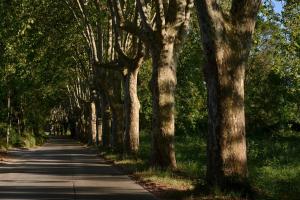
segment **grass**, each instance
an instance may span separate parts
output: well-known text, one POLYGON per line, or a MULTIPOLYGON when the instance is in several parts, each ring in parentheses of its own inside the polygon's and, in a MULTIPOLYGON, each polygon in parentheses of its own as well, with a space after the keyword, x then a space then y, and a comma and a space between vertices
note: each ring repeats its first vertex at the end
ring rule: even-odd
POLYGON ((286 131, 287 132, 280 132, 272 134, 268 136, 255 137, 253 136, 249 138, 249 162, 250 180, 253 186, 260 189, 263 195, 257 199, 267 199, 294 200, 299 199, 300 195, 300 134, 298 133, 286 131))
MULTIPOLYGON (((295 132, 285 131, 280 131, 276 133, 268 134, 251 133, 247 138, 248 144, 248 156, 249 180, 252 186, 258 195, 255 199, 268 200, 294 200, 299 199, 300 193, 300 134, 295 132)), ((134 176, 145 183, 151 183, 161 188, 167 192, 162 197, 173 199, 238 199, 239 194, 222 194, 211 196, 201 194, 194 198, 191 192, 197 184, 204 184, 204 180, 206 168, 206 147, 204 138, 197 136, 176 136, 176 156, 179 172, 173 172, 169 170, 164 171, 149 167, 150 143, 150 134, 144 131, 141 134, 141 141, 138 159, 133 159, 127 157, 123 158, 111 151, 106 149, 101 149, 104 156, 109 160, 113 160, 115 164, 121 167, 134 176)))

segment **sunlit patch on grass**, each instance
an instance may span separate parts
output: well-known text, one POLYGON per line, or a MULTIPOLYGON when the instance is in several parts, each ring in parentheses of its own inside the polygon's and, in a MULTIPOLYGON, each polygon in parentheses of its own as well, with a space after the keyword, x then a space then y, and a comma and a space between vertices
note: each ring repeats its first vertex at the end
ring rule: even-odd
POLYGON ((136 175, 140 176, 144 180, 153 182, 161 186, 166 188, 179 190, 181 191, 190 190, 194 188, 194 181, 190 179, 187 177, 182 177, 178 176, 174 173, 170 171, 163 171, 151 168, 149 169, 144 171, 136 172, 136 175))

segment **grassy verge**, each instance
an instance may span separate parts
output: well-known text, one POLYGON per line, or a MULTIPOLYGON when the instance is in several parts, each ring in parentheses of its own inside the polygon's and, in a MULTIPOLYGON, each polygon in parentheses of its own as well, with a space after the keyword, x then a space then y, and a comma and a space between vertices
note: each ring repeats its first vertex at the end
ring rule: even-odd
MULTIPOLYGON (((109 160, 113 161, 115 165, 119 166, 148 189, 158 194, 161 198, 166 199, 238 199, 238 194, 222 194, 211 196, 206 195, 198 188, 195 194, 195 186, 203 184, 206 170, 206 150, 204 138, 196 136, 178 136, 176 139, 176 155, 178 166, 178 171, 174 172, 168 170, 164 171, 149 167, 150 143, 150 134, 142 131, 141 136, 140 152, 137 159, 126 157, 120 157, 112 151, 105 149, 100 149, 104 157, 109 160)), ((300 134, 293 132, 278 132, 267 136, 263 135, 253 134, 248 137, 248 155, 249 179, 251 184, 258 194, 257 199, 267 199, 294 200, 299 199, 300 193, 300 134)))
POLYGON ((47 136, 44 134, 34 135, 33 133, 27 132, 26 132, 19 134, 13 130, 12 129, 9 139, 9 143, 7 146, 6 139, 6 134, 1 134, 0 139, 0 150, 3 151, 7 150, 9 148, 14 147, 27 148, 31 148, 42 145, 47 139, 47 136))

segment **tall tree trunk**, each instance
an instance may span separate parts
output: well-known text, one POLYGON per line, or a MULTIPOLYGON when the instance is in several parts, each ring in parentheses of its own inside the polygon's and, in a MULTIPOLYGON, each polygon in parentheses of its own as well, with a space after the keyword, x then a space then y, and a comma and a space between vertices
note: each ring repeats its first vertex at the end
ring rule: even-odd
POLYGON ((6 138, 7 148, 9 144, 9 139, 12 125, 12 121, 11 116, 12 112, 11 103, 11 93, 9 90, 7 100, 7 116, 8 114, 7 123, 8 121, 7 128, 7 133, 6 138))
POLYGON ((107 99, 106 96, 102 95, 101 102, 101 107, 102 125, 103 142, 103 146, 105 147, 109 147, 111 144, 110 136, 111 134, 111 120, 112 116, 110 107, 107 99))
POLYGON ((163 168, 171 167, 172 168, 176 168, 176 162, 174 144, 175 118, 174 120, 175 102, 175 98, 174 94, 176 85, 176 69, 174 55, 174 43, 169 43, 167 37, 165 41, 160 47, 162 48, 152 49, 152 54, 153 70, 152 74, 151 87, 153 98, 152 136, 152 160, 153 164, 163 168))
POLYGON ((103 140, 102 136, 103 138, 102 129, 102 121, 101 112, 102 114, 101 108, 100 97, 99 95, 96 101, 97 103, 96 105, 98 109, 97 109, 96 124, 97 122, 97 129, 96 144, 97 146, 102 145, 103 145, 103 140))
POLYGON ((97 134, 96 145, 99 146, 99 145, 101 146, 103 145, 103 141, 102 126, 102 121, 100 116, 98 116, 97 119, 97 134))
POLYGON ((96 105, 95 98, 92 98, 92 101, 90 103, 90 142, 88 143, 92 144, 96 144, 97 136, 97 109, 96 105))
MULTIPOLYGON (((224 60, 217 64, 212 58, 209 58, 205 71, 208 93, 208 108, 209 112, 208 119, 208 133, 207 154, 208 158, 207 171, 207 178, 210 184, 221 186, 223 187, 230 182, 243 182, 243 180, 232 180, 235 179, 243 179, 247 177, 247 163, 246 148, 245 125, 244 100, 244 85, 245 69, 244 65, 237 65, 237 63, 229 62, 224 60)), ((231 51, 228 49, 224 49, 224 51, 231 51)))
POLYGON ((21 118, 20 120, 19 115, 17 119, 17 124, 18 134, 20 137, 21 133, 21 118))
POLYGON ((130 154, 135 155, 138 153, 139 145, 139 114, 140 104, 137 93, 137 81, 139 68, 138 67, 133 69, 129 68, 127 74, 125 77, 125 106, 124 104, 125 112, 125 143, 126 147, 125 148, 126 152, 130 154))
POLYGON ((233 0, 230 13, 226 14, 221 8, 215 0, 204 0, 202 1, 196 1, 196 3, 202 36, 202 40, 207 63, 204 68, 204 73, 206 81, 208 93, 208 126, 207 149, 208 162, 207 163, 207 181, 209 185, 220 187, 224 189, 229 188, 233 189, 237 186, 240 188, 246 185, 247 171, 246 138, 245 127, 244 96, 244 88, 245 68, 251 45, 251 41, 254 30, 256 18, 260 4, 260 0, 247 0, 241 1, 237 0, 233 0))

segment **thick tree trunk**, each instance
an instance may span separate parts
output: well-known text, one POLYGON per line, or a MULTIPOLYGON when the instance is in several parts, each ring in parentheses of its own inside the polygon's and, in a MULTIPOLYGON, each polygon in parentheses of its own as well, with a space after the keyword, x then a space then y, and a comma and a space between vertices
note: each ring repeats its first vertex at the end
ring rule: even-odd
POLYGON ((103 146, 106 147, 107 147, 111 146, 111 142, 110 138, 111 132, 111 121, 112 116, 110 107, 108 102, 106 96, 102 96, 101 101, 101 107, 102 125, 103 142, 103 146))
POLYGON ((125 112, 125 146, 126 144, 125 151, 129 154, 135 155, 138 153, 139 145, 139 114, 140 104, 137 93, 137 81, 139 68, 134 68, 136 69, 128 69, 128 73, 125 78, 125 106, 124 104, 125 112))
POLYGON ((97 111, 96 104, 94 100, 93 99, 90 103, 90 142, 88 143, 92 144, 96 144, 97 136, 97 111))
POLYGON ((245 127, 244 98, 244 88, 245 68, 251 45, 251 41, 260 4, 260 0, 246 0, 242 1, 232 0, 230 13, 224 14, 216 1, 202 0, 204 1, 196 1, 200 27, 202 34, 202 40, 207 62, 204 69, 208 92, 208 130, 207 153, 208 157, 207 170, 207 181, 209 185, 216 187, 235 189, 246 186, 247 170, 246 140, 245 127))
POLYGON ((247 176, 247 163, 246 148, 245 125, 244 100, 244 78, 245 69, 244 65, 236 65, 236 63, 224 62, 217 63, 212 59, 208 59, 208 64, 205 70, 208 93, 208 108, 209 112, 207 154, 208 158, 207 171, 207 179, 210 184, 224 187, 227 185, 237 183, 242 183, 247 176))
POLYGON ((152 130, 152 161, 154 165, 164 168, 176 168, 176 162, 174 144, 174 140, 175 122, 174 118, 175 104, 175 99, 176 75, 176 69, 174 51, 174 43, 169 43, 167 39, 165 39, 165 43, 161 45, 161 48, 153 49, 152 54, 153 70, 151 83, 153 99, 153 107, 152 130))

